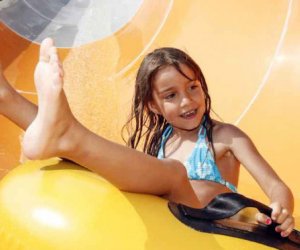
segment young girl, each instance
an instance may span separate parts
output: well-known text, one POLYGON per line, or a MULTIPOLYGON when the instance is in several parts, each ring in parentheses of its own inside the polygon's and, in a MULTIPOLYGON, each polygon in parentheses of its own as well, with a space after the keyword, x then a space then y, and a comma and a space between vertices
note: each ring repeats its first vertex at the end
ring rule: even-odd
POLYGON ((26 131, 23 142, 23 149, 26 156, 31 159, 41 159, 57 156, 69 159, 99 174, 124 191, 158 195, 175 202, 198 208, 203 207, 218 194, 226 192, 236 192, 240 162, 244 165, 269 198, 273 212, 270 218, 263 214, 258 214, 257 219, 260 223, 271 224, 271 219, 281 224, 275 228, 284 237, 288 236, 294 227, 293 208, 293 196, 288 188, 258 152, 249 137, 235 126, 213 120, 210 116, 211 101, 204 77, 198 65, 185 53, 175 48, 161 48, 147 55, 141 65, 136 78, 135 95, 131 118, 128 124, 130 135, 128 142, 129 147, 125 147, 105 139, 91 132, 76 120, 70 110, 63 88, 63 69, 52 40, 46 39, 41 43, 40 58, 35 71, 35 82, 38 95, 38 108, 18 94, 7 82, 1 73, 0 82, 0 112, 26 131), (135 150, 143 139, 146 154, 135 150))

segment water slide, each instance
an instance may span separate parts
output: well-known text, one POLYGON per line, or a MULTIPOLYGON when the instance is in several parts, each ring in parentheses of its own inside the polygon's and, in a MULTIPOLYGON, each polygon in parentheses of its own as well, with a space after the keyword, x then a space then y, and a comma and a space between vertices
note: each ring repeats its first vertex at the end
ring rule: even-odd
MULTIPOLYGON (((5 76, 20 93, 32 101, 37 102, 33 81, 33 71, 38 55, 39 42, 44 38, 51 35, 55 40, 66 71, 65 90, 73 112, 80 121, 94 132, 121 143, 120 130, 127 117, 131 101, 136 71, 144 55, 155 48, 163 46, 175 46, 187 52, 200 64, 206 78, 212 99, 212 107, 216 118, 236 125, 245 131, 253 140, 259 150, 294 193, 296 203, 295 209, 296 225, 300 228, 300 196, 299 169, 300 155, 298 151, 300 147, 300 67, 300 0, 278 0, 242 1, 166 0, 154 2, 149 0, 120 1, 72 0, 61 1, 29 0, 10 1, 2 0, 0 4, 0 57, 5 76)), ((23 132, 8 120, 0 116, 0 179, 25 160, 19 147, 23 132)), ((267 203, 267 199, 253 179, 242 167, 241 169, 238 192, 267 203)), ((233 244, 241 241, 220 236, 207 236, 206 241, 213 242, 214 249, 232 249, 233 244)), ((143 227, 142 234, 150 234, 151 229, 143 227)), ((125 195, 126 202, 134 202, 130 195, 125 195)), ((159 249, 153 245, 149 243, 145 249, 159 249)))

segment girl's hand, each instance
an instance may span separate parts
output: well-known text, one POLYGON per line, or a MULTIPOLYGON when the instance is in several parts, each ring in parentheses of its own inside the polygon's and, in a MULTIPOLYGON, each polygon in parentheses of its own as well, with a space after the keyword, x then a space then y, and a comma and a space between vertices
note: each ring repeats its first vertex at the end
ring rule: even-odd
POLYGON ((291 233, 295 226, 295 221, 293 216, 289 213, 287 209, 283 208, 278 202, 273 202, 275 203, 269 204, 272 209, 272 211, 271 218, 266 215, 261 213, 257 213, 256 216, 256 220, 260 223, 268 225, 270 225, 273 221, 281 225, 276 226, 275 231, 281 234, 282 237, 287 237, 291 233))

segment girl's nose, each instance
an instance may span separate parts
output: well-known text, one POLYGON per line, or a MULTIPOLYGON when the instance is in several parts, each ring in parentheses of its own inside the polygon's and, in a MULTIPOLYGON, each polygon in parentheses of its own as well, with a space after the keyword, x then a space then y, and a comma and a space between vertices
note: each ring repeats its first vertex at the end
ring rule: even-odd
POLYGON ((187 93, 183 95, 182 96, 180 106, 183 107, 188 106, 191 102, 191 98, 189 94, 187 93))

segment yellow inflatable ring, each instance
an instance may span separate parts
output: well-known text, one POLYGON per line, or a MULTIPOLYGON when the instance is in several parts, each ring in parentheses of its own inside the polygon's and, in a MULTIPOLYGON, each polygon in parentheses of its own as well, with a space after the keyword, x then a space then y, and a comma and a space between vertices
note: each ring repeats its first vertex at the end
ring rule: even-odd
POLYGON ((55 158, 50 160, 29 162, 12 170, 0 183, 0 249, 11 250, 77 250, 85 249, 89 250, 110 249, 176 249, 233 249, 233 244, 243 245, 243 249, 271 249, 265 246, 239 239, 218 235, 200 233, 188 227, 177 220, 168 209, 167 201, 158 197, 147 195, 125 193, 120 191, 108 182, 99 176, 70 162, 61 161, 55 158))

